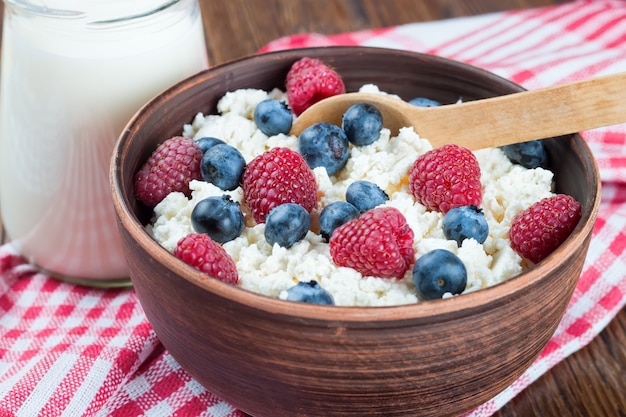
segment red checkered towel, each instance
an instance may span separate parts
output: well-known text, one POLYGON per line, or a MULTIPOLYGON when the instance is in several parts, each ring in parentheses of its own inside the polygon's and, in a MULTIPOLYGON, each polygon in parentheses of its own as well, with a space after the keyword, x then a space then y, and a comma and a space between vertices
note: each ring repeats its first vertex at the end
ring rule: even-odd
MULTIPOLYGON (((6 246, 0 247, 0 416, 205 416, 209 417, 244 416, 239 411, 207 391, 185 372, 160 344, 146 319, 133 291, 89 289, 59 282, 39 273, 6 246)), ((485 68, 519 83, 530 89, 626 70, 626 1, 581 1, 553 7, 509 12, 423 23, 331 36, 308 34, 283 38, 269 44, 263 51, 318 45, 364 45, 414 50, 444 56, 485 68)), ((626 303, 626 124, 583 133, 598 161, 603 181, 603 200, 583 273, 563 320, 546 348, 530 369, 502 393, 466 415, 475 417, 490 415, 557 363, 584 346, 605 327, 626 303)))

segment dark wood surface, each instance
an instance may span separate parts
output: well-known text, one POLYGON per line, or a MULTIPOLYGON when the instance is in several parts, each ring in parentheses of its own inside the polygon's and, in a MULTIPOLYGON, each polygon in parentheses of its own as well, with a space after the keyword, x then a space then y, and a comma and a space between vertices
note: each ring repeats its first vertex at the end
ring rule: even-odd
MULTIPOLYGON (((514 9, 545 6, 567 2, 562 0, 421 0, 230 0, 226 1, 200 0, 204 18, 210 63, 214 65, 252 54, 268 42, 279 37, 298 33, 315 32, 330 34, 423 21, 478 14, 514 9)), ((495 415, 499 417, 524 417, 531 416, 554 417, 626 417, 626 311, 622 310, 614 320, 588 346, 577 352, 556 366, 511 401, 495 415)), ((0 239, 5 240, 4 231, 0 239)))

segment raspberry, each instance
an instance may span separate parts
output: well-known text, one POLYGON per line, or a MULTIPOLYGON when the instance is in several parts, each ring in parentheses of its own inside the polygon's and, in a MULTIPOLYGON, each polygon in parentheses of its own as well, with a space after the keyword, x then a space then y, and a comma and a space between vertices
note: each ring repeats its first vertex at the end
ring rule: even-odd
POLYGON ((265 224, 265 218, 272 208, 284 203, 293 203, 301 205, 309 214, 317 205, 317 184, 313 173, 301 155, 297 152, 288 148, 276 147, 256 157, 248 164, 243 176, 243 188, 244 196, 256 222, 265 224))
POLYGON ((417 158, 409 172, 409 187, 416 200, 428 209, 445 213, 455 207, 471 205, 480 207, 482 199, 482 191, 480 179, 481 174, 479 165, 475 156, 469 149, 453 144, 449 144, 427 152, 417 158))
POLYGON ((148 206, 153 207, 157 204, 171 192, 176 191, 182 192, 189 197, 190 193, 189 184, 191 180, 201 180, 200 164, 203 154, 195 141, 189 138, 179 136, 168 139, 159 145, 135 176, 135 193, 137 198, 148 206))
POLYGON ((577 224, 581 216, 581 204, 569 195, 558 194, 554 196, 545 198, 535 203, 515 217, 512 223, 509 234, 512 248, 520 255, 535 263, 540 261, 550 254, 565 241, 577 224))
POLYGON ((319 59, 304 57, 294 63, 288 73, 286 79, 287 100, 291 108, 295 115, 299 115, 305 110, 313 104, 323 99, 339 94, 345 93, 345 87, 343 81, 336 71, 326 65, 319 59))
POLYGON ((335 230, 330 240, 330 253, 335 265, 353 268, 365 276, 373 276, 385 278, 402 278, 414 260, 414 250, 413 245, 414 233, 399 210, 392 207, 379 207, 367 211, 357 218, 349 221, 335 230))
POLYGON ((220 244, 212 240, 208 235, 203 234, 192 233, 179 240, 173 254, 179 259, 199 270, 215 278, 230 284, 237 284, 238 280, 238 275, 235 262, 220 244))

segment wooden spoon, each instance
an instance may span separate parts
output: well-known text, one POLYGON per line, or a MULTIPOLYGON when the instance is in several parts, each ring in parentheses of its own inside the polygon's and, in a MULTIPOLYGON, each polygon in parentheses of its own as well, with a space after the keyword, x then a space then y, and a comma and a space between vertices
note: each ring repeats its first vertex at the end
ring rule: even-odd
POLYGON ((384 126, 396 134, 400 128, 412 126, 419 135, 427 139, 436 147, 449 143, 455 143, 474 150, 574 133, 595 128, 626 122, 626 72, 539 89, 490 98, 434 107, 419 107, 383 94, 359 93, 347 93, 325 99, 311 106, 296 119, 290 133, 298 136, 307 126, 323 121, 341 126, 342 114, 353 104, 365 102, 376 106, 382 113, 384 126))

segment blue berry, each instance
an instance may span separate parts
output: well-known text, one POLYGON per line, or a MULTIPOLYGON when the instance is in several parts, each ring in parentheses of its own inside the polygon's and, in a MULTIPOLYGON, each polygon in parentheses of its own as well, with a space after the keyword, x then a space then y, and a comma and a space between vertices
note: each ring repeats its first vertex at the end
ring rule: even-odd
POLYGON ((246 164, 245 160, 240 151, 228 144, 218 144, 209 148, 204 154, 201 163, 201 173, 204 180, 213 184, 223 190, 228 191, 236 189, 240 184, 246 164))
POLYGON ((291 129, 293 119, 292 112, 288 107, 286 103, 272 98, 267 98, 256 105, 254 112, 254 120, 259 129, 267 136, 274 136, 281 133, 288 134, 291 129))
POLYGON ((435 100, 430 99, 423 97, 417 97, 410 100, 409 103, 416 106, 423 107, 436 107, 441 105, 441 103, 435 100))
POLYGON ((383 119, 381 113, 375 106, 365 103, 358 103, 350 107, 342 116, 342 129, 344 130, 349 141, 355 145, 360 146, 370 145, 378 139, 383 125, 383 119))
POLYGON ((265 230, 264 234, 267 241, 270 245, 278 244, 283 247, 289 248, 304 238, 309 230, 311 221, 309 213, 303 207, 298 204, 292 203, 284 203, 273 208, 266 217, 265 230))
POLYGON ((455 240, 460 247, 464 239, 474 238, 480 244, 484 243, 489 233, 489 227, 482 210, 472 204, 467 206, 461 206, 450 209, 444 216, 442 224, 445 237, 450 240, 455 240))
POLYGON ((220 144, 224 144, 226 143, 222 140, 214 137, 203 137, 197 140, 196 141, 197 146, 198 145, 201 150, 203 154, 210 148, 216 145, 220 144))
POLYGON ((314 303, 312 304, 330 305, 334 305, 334 300, 331 294, 320 286, 314 279, 308 282, 300 282, 287 290, 287 296, 286 300, 292 301, 314 303))
POLYGON ((467 274, 465 266, 458 256, 448 250, 442 249, 435 249, 425 254, 416 261, 413 268, 412 276, 416 291, 419 297, 426 300, 440 299, 446 293, 450 293, 454 295, 460 294, 465 290, 467 281, 467 274))
POLYGON ((547 168, 548 164, 548 156, 543 143, 540 139, 526 142, 502 146, 501 149, 511 162, 518 164, 526 168, 533 169, 538 167, 547 168))
POLYGON ((193 209, 191 215, 191 221, 193 229, 198 233, 203 233, 208 235, 213 240, 219 243, 224 243, 233 240, 241 234, 244 228, 244 217, 238 202, 233 201, 229 195, 209 197, 198 202, 193 209))
POLYGON ((328 205, 321 211, 319 220, 320 222, 320 233, 323 239, 327 242, 329 241, 335 229, 346 223, 350 220, 359 216, 359 210, 354 205, 347 202, 337 201, 328 205))
POLYGON ((325 167, 327 171, 328 175, 333 175, 343 168, 347 162, 350 154, 349 147, 349 142, 344 131, 337 126, 326 122, 322 122, 311 125, 301 133, 298 141, 299 151, 311 169, 318 167, 325 167))
POLYGON ((346 191, 346 201, 356 207, 359 211, 361 213, 385 203, 389 198, 385 191, 384 191, 374 183, 363 180, 356 181, 349 185, 346 191))

